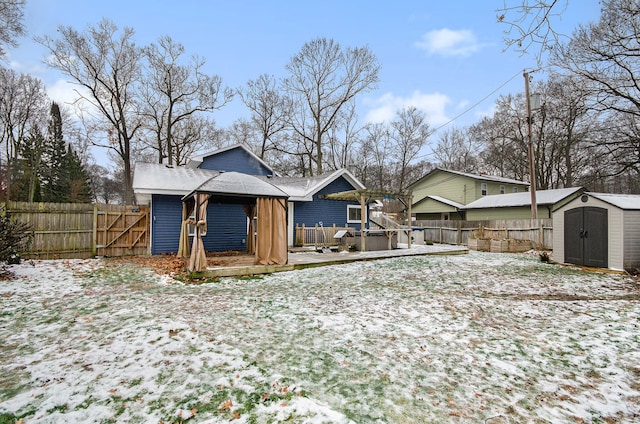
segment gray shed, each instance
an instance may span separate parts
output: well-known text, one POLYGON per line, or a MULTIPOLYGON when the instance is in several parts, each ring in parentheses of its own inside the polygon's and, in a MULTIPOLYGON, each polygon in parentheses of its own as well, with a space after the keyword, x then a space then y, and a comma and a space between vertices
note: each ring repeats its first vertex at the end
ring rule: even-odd
POLYGON ((554 211, 553 216, 553 256, 556 261, 566 263, 617 270, 640 269, 640 195, 633 195, 594 193, 587 192, 554 211))

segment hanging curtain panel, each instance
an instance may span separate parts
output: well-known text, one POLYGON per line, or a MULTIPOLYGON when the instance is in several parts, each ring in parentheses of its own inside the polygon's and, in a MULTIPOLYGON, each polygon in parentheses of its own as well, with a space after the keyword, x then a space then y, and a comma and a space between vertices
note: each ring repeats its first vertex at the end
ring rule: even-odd
POLYGON ((275 198, 257 198, 257 215, 258 221, 256 249, 256 264, 265 265, 272 265, 274 264, 283 265, 287 263, 287 245, 286 222, 286 200, 275 198))
POLYGON ((195 209, 196 213, 196 227, 188 269, 192 272, 200 272, 206 270, 207 266, 207 260, 202 237, 207 232, 206 212, 209 196, 208 194, 199 193, 195 195, 196 203, 195 209))

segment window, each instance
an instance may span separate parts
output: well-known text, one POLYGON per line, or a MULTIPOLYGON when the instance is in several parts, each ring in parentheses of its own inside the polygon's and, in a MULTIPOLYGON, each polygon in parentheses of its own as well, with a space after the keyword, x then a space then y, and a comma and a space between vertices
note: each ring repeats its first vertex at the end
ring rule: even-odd
POLYGON ((504 185, 500 185, 500 194, 505 194, 505 187, 504 185))
MULTIPOLYGON (((361 218, 362 216, 361 211, 361 207, 358 205, 347 205, 347 223, 361 223, 361 218)), ((366 212, 365 214, 365 222, 366 220, 366 212)))
POLYGON ((485 183, 481 183, 481 194, 482 196, 486 196, 487 194, 487 184, 485 183))
MULTIPOLYGON (((189 237, 194 237, 195 235, 195 230, 196 226, 192 224, 189 224, 188 227, 188 233, 189 237)), ((195 222, 195 212, 191 214, 188 219, 190 221, 195 222)))
POLYGON ((519 187, 513 187, 512 191, 513 193, 517 193, 519 191, 518 188, 519 187))

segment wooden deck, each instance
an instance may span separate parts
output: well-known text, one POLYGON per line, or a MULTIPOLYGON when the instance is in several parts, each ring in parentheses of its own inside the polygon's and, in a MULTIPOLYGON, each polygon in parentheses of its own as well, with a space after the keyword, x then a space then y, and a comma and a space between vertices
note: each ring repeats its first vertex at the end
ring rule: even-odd
POLYGON ((209 266, 203 274, 208 277, 225 277, 255 275, 264 274, 316 267, 343 264, 360 261, 366 261, 408 256, 447 255, 467 254, 470 250, 465 246, 443 245, 417 245, 409 249, 405 247, 392 250, 387 250, 363 252, 342 252, 320 253, 314 250, 300 251, 289 253, 287 265, 256 265, 249 263, 230 266, 209 266))

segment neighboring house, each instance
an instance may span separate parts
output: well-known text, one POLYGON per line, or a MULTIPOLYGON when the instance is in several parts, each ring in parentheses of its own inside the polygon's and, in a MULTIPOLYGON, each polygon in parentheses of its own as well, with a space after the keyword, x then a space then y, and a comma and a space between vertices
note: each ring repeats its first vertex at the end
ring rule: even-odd
POLYGON ((640 267, 640 195, 630 195, 594 193, 586 192, 553 212, 553 258, 558 262, 617 270, 628 270, 637 271, 640 267))
MULTIPOLYGON (((354 202, 319 199, 319 195, 364 188, 362 184, 345 169, 311 178, 295 178, 281 177, 268 165, 243 145, 234 145, 191 159, 186 165, 170 168, 163 164, 136 163, 133 186, 138 204, 148 204, 151 208, 151 254, 172 253, 178 251, 182 217, 182 198, 221 172, 232 172, 256 176, 288 195, 288 241, 291 246, 295 237, 294 230, 296 224, 314 225, 322 221, 324 226, 348 224, 359 228, 359 216, 354 209, 354 202), (358 225, 350 223, 349 215, 358 216, 358 225)), ((248 221, 242 204, 231 196, 211 198, 207 210, 207 234, 202 238, 206 251, 246 250, 248 221)), ((237 184, 243 184, 240 177, 237 184)))
MULTIPOLYGON (((466 220, 470 221, 493 220, 508 220, 531 219, 531 192, 522 192, 520 193, 514 193, 498 195, 488 195, 466 205, 461 208, 466 214, 466 220)), ((536 191, 537 219, 548 219, 552 218, 552 212, 579 196, 584 192, 584 188, 569 188, 545 190, 536 191)))
POLYGON ((460 207, 488 195, 524 192, 528 191, 529 183, 512 179, 494 176, 473 174, 439 168, 436 168, 408 187, 413 193, 412 216, 414 213, 417 220, 444 220, 451 219, 462 220, 466 219, 464 210, 460 207))

